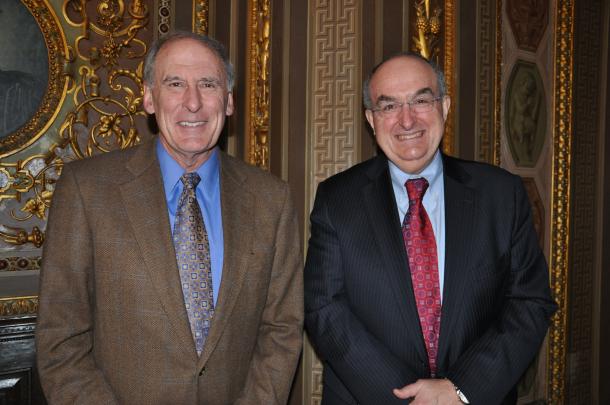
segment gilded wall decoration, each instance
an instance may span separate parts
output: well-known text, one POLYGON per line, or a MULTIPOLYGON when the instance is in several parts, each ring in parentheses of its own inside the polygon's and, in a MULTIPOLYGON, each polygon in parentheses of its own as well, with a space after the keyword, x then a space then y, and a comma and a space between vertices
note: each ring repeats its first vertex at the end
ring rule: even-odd
POLYGON ((494 124, 493 157, 493 164, 500 165, 501 161, 501 140, 502 118, 502 72, 504 49, 502 41, 503 39, 503 26, 502 22, 503 16, 502 12, 503 6, 502 0, 496 0, 496 8, 495 53, 495 68, 494 81, 495 85, 494 94, 494 124))
MULTIPOLYGON (((44 92, 33 115, 15 132, 4 135, 0 141, 0 233, 0 252, 3 256, 14 257, 20 254, 22 245, 37 249, 43 244, 46 212, 49 206, 54 183, 58 176, 61 164, 55 153, 49 149, 49 133, 65 99, 69 81, 70 50, 56 11, 47 0, 8 0, 0 6, 1 29, 7 30, 2 35, 2 66, 14 67, 16 62, 19 69, 29 69, 28 64, 36 64, 47 68, 43 73, 9 71, 12 78, 17 74, 24 77, 32 76, 34 81, 40 81, 44 92), (28 44, 27 55, 20 51, 21 40, 28 44), (41 149, 33 146, 39 141, 46 146, 41 149)), ((29 96, 29 88, 21 86, 19 79, 14 82, 10 81, 3 86, 2 96, 5 113, 11 114, 12 105, 22 108, 23 97, 29 96)), ((0 297, 4 294, 0 287, 0 297)), ((27 262, 30 257, 23 257, 27 262)))
MULTIPOLYGON (((0 274, 9 271, 38 270, 22 263, 38 263, 43 242, 47 216, 55 184, 65 162, 86 157, 116 149, 129 147, 141 141, 148 133, 146 118, 141 106, 143 89, 142 80, 142 63, 152 32, 144 29, 148 24, 148 2, 141 0, 20 0, 27 4, 37 4, 34 15, 42 29, 49 55, 49 76, 48 95, 56 82, 62 85, 56 96, 57 106, 41 133, 0 162, 0 274)), ((28 303, 37 297, 12 297, 10 305, 4 304, 5 310, 10 312, 10 308, 33 308, 28 303)), ((24 288, 35 293, 38 287, 27 284, 24 288)), ((0 297, 8 296, 0 284, 0 297)))
MULTIPOLYGON (((27 148, 43 136, 54 120, 64 99, 68 80, 65 69, 69 56, 66 40, 55 12, 46 0, 6 0, 0 7, 1 47, 3 51, 0 57, 1 65, 5 70, 0 72, 0 105, 2 112, 0 138, 0 225, 0 250, 12 256, 18 252, 11 246, 32 245, 38 249, 44 241, 43 230, 46 210, 49 206, 53 183, 57 176, 54 159, 44 154, 19 155, 27 148)), ((2 266, 1 272, 22 267, 2 266)), ((21 258, 27 262, 31 258, 21 258)))
POLYGON ((247 90, 246 109, 247 113, 246 122, 246 133, 247 161, 266 170, 269 170, 270 98, 270 69, 271 47, 271 7, 270 0, 249 0, 248 5, 248 70, 246 76, 247 90))
POLYGON ((441 18, 442 8, 437 4, 435 5, 431 4, 431 0, 420 0, 413 3, 415 11, 415 34, 412 39, 413 43, 413 50, 427 59, 434 60, 439 63, 440 47, 441 18))
POLYGON ((39 257, 32 258, 16 257, 0 257, 0 271, 7 271, 5 272, 16 271, 40 270, 40 266, 41 258, 39 257))
POLYGON ((505 110, 506 130, 507 141, 514 161, 518 166, 531 167, 536 165, 546 138, 546 98, 541 77, 536 64, 519 60, 514 66, 507 85, 505 110))
POLYGON ((193 0, 193 20, 192 31, 203 35, 207 35, 209 31, 209 4, 208 0, 193 0))
POLYGON ((122 0, 100 0, 96 2, 68 0, 64 3, 64 16, 69 24, 79 28, 81 33, 74 42, 74 51, 78 66, 72 96, 75 107, 64 120, 60 130, 62 140, 69 143, 71 149, 78 159, 119 148, 126 148, 141 142, 140 133, 145 133, 145 114, 141 107, 143 90, 142 75, 142 61, 147 49, 140 32, 148 24, 148 9, 143 0, 134 0, 128 3, 122 0))
POLYGON ((36 314, 38 310, 38 298, 35 296, 25 296, 27 297, 11 298, 0 298, 0 317, 13 316, 19 316, 36 314))
POLYGON ((569 263, 568 257, 569 249, 570 180, 572 121, 573 46, 574 20, 574 2, 570 0, 557 0, 555 19, 554 62, 554 102, 552 188, 550 263, 551 288, 559 309, 552 319, 549 334, 549 342, 547 400, 549 404, 564 404, 567 346, 567 322, 568 290, 567 286, 569 263))
POLYGON ((162 36, 170 32, 174 24, 175 13, 174 12, 175 0, 156 0, 157 3, 155 17, 156 37, 162 36))
POLYGON ((508 18, 516 43, 519 48, 527 51, 536 52, 537 48, 548 24, 548 18, 549 0, 507 0, 506 6, 508 18))
MULTIPOLYGON (((4 0, 0 6, 0 71, 0 157, 8 156, 21 150, 36 141, 45 131, 56 115, 64 96, 67 79, 63 71, 67 55, 65 38, 55 14, 46 0, 4 0)), ((0 174, 0 190, 8 179, 0 174)))
MULTIPOLYGON (((445 19, 444 17, 445 29, 444 42, 443 69, 445 74, 447 93, 451 96, 455 98, 455 84, 457 68, 457 63, 454 59, 456 46, 456 22, 455 13, 457 0, 444 0, 444 7, 445 19)), ((455 127, 456 123, 455 114, 455 108, 450 108, 446 122, 442 143, 443 150, 446 154, 455 155, 456 149, 456 142, 455 127)))

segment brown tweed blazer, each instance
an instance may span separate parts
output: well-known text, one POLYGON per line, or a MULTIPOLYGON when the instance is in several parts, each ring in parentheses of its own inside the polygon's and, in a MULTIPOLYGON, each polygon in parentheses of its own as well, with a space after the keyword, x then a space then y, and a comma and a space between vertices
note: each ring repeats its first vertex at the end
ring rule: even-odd
POLYGON ((41 275, 40 306, 37 333, 38 366, 43 387, 50 404, 282 404, 286 402, 302 345, 303 302, 301 249, 296 216, 286 184, 262 171, 220 153, 221 199, 224 240, 224 267, 215 316, 202 356, 196 354, 181 291, 159 164, 155 152, 155 141, 140 146, 65 165, 56 188, 49 218, 41 275))

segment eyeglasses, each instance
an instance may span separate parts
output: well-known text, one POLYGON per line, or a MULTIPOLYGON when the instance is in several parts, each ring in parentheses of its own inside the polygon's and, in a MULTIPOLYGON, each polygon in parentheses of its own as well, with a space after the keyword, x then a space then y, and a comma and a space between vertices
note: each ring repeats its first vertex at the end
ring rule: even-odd
POLYGON ((430 112, 433 108, 436 102, 442 99, 442 95, 434 98, 429 96, 420 96, 422 97, 417 97, 412 100, 406 102, 388 101, 382 101, 375 108, 371 108, 371 112, 375 112, 387 117, 395 117, 400 113, 405 105, 408 105, 408 107, 412 113, 423 113, 430 112))

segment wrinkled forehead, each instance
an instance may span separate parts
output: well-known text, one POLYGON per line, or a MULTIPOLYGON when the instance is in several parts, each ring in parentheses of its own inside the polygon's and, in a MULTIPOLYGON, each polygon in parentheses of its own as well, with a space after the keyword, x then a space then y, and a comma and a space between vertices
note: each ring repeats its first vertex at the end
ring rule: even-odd
POLYGON ((430 89, 435 95, 438 91, 438 85, 436 75, 431 66, 418 58, 409 56, 400 56, 387 61, 377 68, 370 81, 370 92, 374 101, 381 96, 411 96, 420 93, 426 89, 430 89))
POLYGON ((155 75, 159 79, 163 77, 158 75, 164 75, 169 70, 179 67, 187 67, 198 68, 213 71, 224 78, 224 72, 221 59, 214 51, 204 44, 194 39, 188 38, 180 38, 166 43, 159 51, 155 59, 155 75))

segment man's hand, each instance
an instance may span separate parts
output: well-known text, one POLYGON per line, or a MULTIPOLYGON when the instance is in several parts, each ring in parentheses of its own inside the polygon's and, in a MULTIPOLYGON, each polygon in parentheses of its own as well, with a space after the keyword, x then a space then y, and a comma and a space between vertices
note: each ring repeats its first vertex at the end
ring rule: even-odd
POLYGON ((461 401, 459 400, 452 382, 446 379, 421 379, 413 383, 402 388, 393 390, 394 395, 401 399, 413 398, 411 405, 461 405, 461 401))

